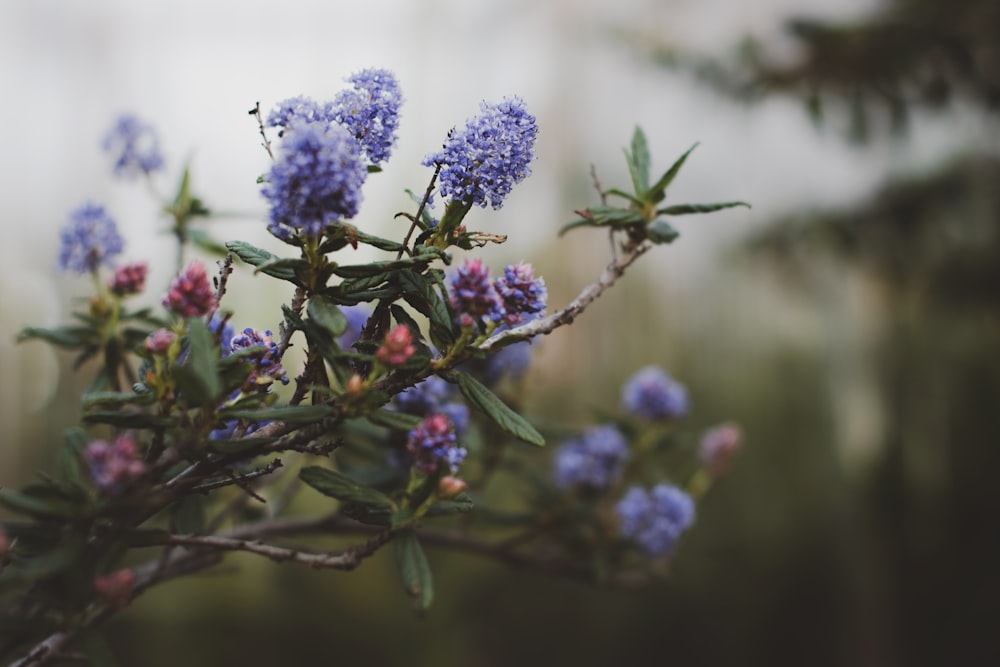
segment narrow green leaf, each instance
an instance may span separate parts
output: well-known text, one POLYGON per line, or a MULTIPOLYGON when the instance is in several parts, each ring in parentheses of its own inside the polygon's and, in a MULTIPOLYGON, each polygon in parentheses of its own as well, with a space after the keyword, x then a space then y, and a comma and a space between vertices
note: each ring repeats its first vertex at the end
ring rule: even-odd
POLYGON ((25 514, 43 519, 61 519, 73 516, 77 509, 74 505, 63 500, 52 498, 42 498, 6 489, 0 489, 0 504, 19 514, 25 514))
POLYGON ((464 396, 481 411, 490 418, 504 431, 530 444, 541 446, 545 444, 544 437, 525 419, 506 405, 486 387, 470 375, 459 370, 455 374, 459 388, 464 396))
POLYGON ((326 329, 333 337, 340 336, 346 329, 348 324, 347 319, 333 300, 323 294, 315 294, 308 299, 307 312, 310 318, 320 326, 326 329))
POLYGON ((258 422, 272 420, 279 420, 288 423, 300 424, 316 422, 334 414, 333 408, 325 405, 301 405, 297 406, 287 406, 271 408, 249 409, 234 409, 221 411, 219 416, 225 419, 240 419, 258 422))
POLYGON ((636 195, 641 198, 649 188, 649 180, 650 156, 646 137, 641 127, 636 126, 631 143, 631 152, 627 151, 625 153, 629 169, 636 195))
POLYGON ((325 495, 346 502, 357 503, 365 506, 388 509, 395 509, 394 503, 388 496, 377 490, 360 484, 351 478, 339 472, 329 469, 316 466, 311 466, 302 469, 299 475, 303 482, 325 495))
POLYGON ((434 503, 427 511, 425 516, 430 517, 451 515, 471 512, 474 508, 473 501, 466 494, 462 494, 451 500, 444 500, 434 503))
POLYGON ((379 409, 366 415, 367 419, 372 423, 376 425, 386 427, 394 430, 409 431, 416 427, 421 421, 421 417, 400 412, 383 409, 379 409))
POLYGON ((203 392, 203 399, 202 404, 214 404, 220 397, 222 389, 218 371, 219 354, 215 348, 215 337, 200 319, 193 318, 188 321, 188 329, 189 353, 188 359, 184 365, 192 371, 194 377, 200 385, 203 392))
POLYGON ((119 407, 125 405, 148 405, 155 402, 155 395, 151 393, 140 394, 133 392, 99 392, 90 394, 84 394, 82 398, 82 406, 85 411, 95 407, 119 407))
POLYGON ((187 238, 193 242, 196 246, 209 253, 217 256, 224 257, 228 252, 227 247, 222 243, 216 240, 203 230, 192 228, 188 228, 185 232, 187 238))
POLYGON ((657 210, 657 214, 674 215, 699 214, 713 212, 730 208, 742 206, 748 208, 752 208, 748 203, 740 201, 706 204, 682 204, 670 206, 657 210))
POLYGON ((126 428, 148 429, 155 428, 166 428, 176 425, 176 420, 169 416, 149 414, 141 412, 96 411, 85 414, 82 419, 86 423, 90 424, 101 423, 126 428))
POLYGON ((699 145, 696 142, 692 147, 676 160, 675 162, 650 189, 645 199, 655 204, 661 201, 665 198, 666 189, 675 177, 692 151, 699 145))
POLYGON ((343 278, 361 278, 375 276, 382 273, 407 269, 422 271, 437 257, 425 254, 402 259, 376 262, 360 265, 339 266, 333 269, 333 273, 343 278))
POLYGON ((18 334, 16 341, 20 342, 31 339, 40 339, 61 348, 72 349, 80 348, 96 337, 95 331, 85 327, 61 327, 49 329, 28 327, 24 329, 18 334))
POLYGON ((283 264, 277 264, 278 257, 268 251, 241 241, 230 241, 225 244, 226 248, 234 253, 244 262, 258 268, 271 263, 269 268, 262 270, 265 274, 298 284, 298 278, 293 268, 283 264))
POLYGON ((415 534, 411 531, 402 531, 395 536, 395 549, 397 565, 406 593, 414 600, 415 608, 420 611, 425 611, 430 608, 433 601, 433 582, 432 573, 426 556, 415 534))
POLYGON ((452 318, 447 306, 434 286, 434 282, 430 277, 410 271, 401 271, 398 276, 399 283, 404 292, 403 296, 407 303, 429 319, 432 336, 439 341, 449 344, 454 341, 455 337, 452 327, 452 318))

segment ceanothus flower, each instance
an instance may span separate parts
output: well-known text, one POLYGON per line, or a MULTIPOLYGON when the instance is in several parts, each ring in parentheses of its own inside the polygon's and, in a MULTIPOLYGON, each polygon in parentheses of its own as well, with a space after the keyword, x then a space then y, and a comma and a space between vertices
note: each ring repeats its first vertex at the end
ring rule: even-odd
POLYGON ((318 237, 330 226, 357 214, 362 200, 361 188, 368 173, 360 154, 360 145, 341 125, 313 122, 292 124, 285 131, 278 156, 261 191, 271 205, 269 231, 278 238, 286 240, 297 234, 318 237))
POLYGON ((543 278, 535 278, 533 274, 533 266, 529 263, 522 262, 515 265, 506 265, 503 276, 497 278, 494 283, 495 289, 502 301, 505 312, 503 320, 512 327, 542 313, 546 309, 547 290, 543 278))
POLYGON ((298 123, 322 122, 328 122, 332 119, 323 106, 310 98, 303 96, 296 96, 279 102, 269 114, 266 122, 267 126, 284 128, 279 134, 280 137, 290 125, 298 123))
POLYGON ((565 442, 556 450, 553 473, 555 484, 560 488, 584 487, 601 490, 608 487, 615 482, 622 472, 629 453, 626 439, 617 428, 611 425, 604 425, 590 428, 579 438, 565 442))
POLYGON ((232 338, 230 344, 231 354, 247 349, 248 353, 245 358, 253 363, 254 368, 244 386, 250 388, 268 387, 274 379, 287 385, 289 380, 282 366, 280 351, 271 331, 267 330, 261 332, 249 327, 244 329, 242 333, 232 338))
POLYGON ((484 317, 498 323, 504 315, 503 305, 498 293, 489 278, 489 269, 478 259, 467 259, 454 275, 451 282, 450 302, 460 321, 469 318, 476 322, 481 321, 484 317))
POLYGON ((112 494, 120 492, 128 483, 144 474, 146 470, 139 448, 132 436, 124 433, 112 443, 102 440, 91 441, 84 449, 83 457, 94 485, 101 493, 112 494))
POLYGON ((62 270, 71 270, 78 273, 96 272, 101 264, 112 265, 112 259, 123 250, 123 240, 114 221, 102 206, 88 202, 71 212, 69 223, 61 230, 61 246, 59 258, 59 265, 62 270))
POLYGON ((464 128, 452 131, 441 150, 425 157, 422 163, 426 166, 440 165, 438 188, 443 197, 484 207, 489 203, 495 209, 499 209, 514 184, 518 183, 531 174, 529 164, 534 158, 534 144, 537 133, 536 118, 527 112, 523 100, 515 96, 494 104, 481 103, 481 114, 468 121, 464 128))
POLYGON ((454 475, 467 454, 467 450, 457 445, 457 437, 454 425, 445 414, 435 414, 426 418, 409 433, 406 449, 414 459, 414 466, 422 472, 431 474, 437 472, 445 464, 454 475))
POLYGON ((345 349, 351 348, 360 338, 364 328, 373 310, 368 305, 360 304, 351 306, 345 306, 341 307, 341 311, 347 320, 347 326, 344 331, 338 338, 338 342, 339 346, 345 349))
POLYGON ((143 261, 139 261, 123 265, 116 267, 114 275, 109 282, 109 288, 112 293, 118 296, 127 296, 141 293, 145 286, 147 271, 147 263, 143 261))
POLYGON ((672 419, 680 418, 686 414, 689 407, 687 391, 683 385, 673 379, 659 367, 651 365, 639 370, 628 379, 622 388, 621 401, 623 409, 630 413, 649 420, 672 419))
POLYGON ((114 175, 122 177, 131 178, 140 174, 148 174, 163 167, 163 159, 159 146, 158 138, 153 127, 131 114, 122 114, 117 120, 112 128, 105 136, 102 143, 103 149, 114 157, 114 175))
POLYGON ((651 557, 660 557, 669 554, 680 537, 693 523, 695 518, 695 504, 691 497, 681 489, 668 484, 659 484, 649 491, 637 486, 631 487, 617 504, 615 509, 619 520, 619 530, 622 535, 635 543, 651 557))
POLYGON ((388 159, 395 142, 399 119, 399 107, 403 101, 398 84, 393 74, 385 69, 365 69, 348 77, 347 81, 353 84, 353 89, 340 92, 327 112, 334 120, 347 128, 360 144, 372 164, 378 164, 388 159))

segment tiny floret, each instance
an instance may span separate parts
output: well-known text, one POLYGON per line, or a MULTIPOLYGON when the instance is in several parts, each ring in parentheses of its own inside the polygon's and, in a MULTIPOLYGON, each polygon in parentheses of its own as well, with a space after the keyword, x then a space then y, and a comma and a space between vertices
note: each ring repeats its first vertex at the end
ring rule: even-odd
POLYGON ((340 92, 331 107, 330 114, 334 120, 349 130, 362 147, 369 161, 377 165, 387 160, 397 138, 396 133, 399 121, 399 108, 403 100, 394 74, 384 69, 365 69, 351 76, 346 80, 353 84, 353 89, 340 92))
POLYGON ((634 542, 650 557, 661 557, 669 554, 680 537, 693 523, 695 518, 695 505, 691 497, 679 488, 668 484, 660 484, 647 491, 639 486, 631 487, 616 505, 616 513, 618 517, 620 533, 626 538, 634 542))
POLYGON ((708 430, 703 434, 698 447, 698 456, 710 474, 714 477, 725 475, 731 461, 741 446, 742 432, 737 424, 725 423, 708 430))
POLYGON ((532 264, 522 262, 515 265, 506 265, 503 276, 497 278, 495 282, 495 289, 502 301, 505 312, 503 320, 508 326, 515 326, 544 312, 547 298, 547 290, 543 279, 534 277, 532 264))
POLYGON ((114 174, 121 177, 132 178, 140 174, 148 174, 163 167, 163 158, 160 151, 158 138, 153 127, 132 114, 123 114, 117 120, 115 124, 105 136, 102 143, 103 149, 113 157, 115 161, 113 166, 114 174))
POLYGON ((581 437, 564 443, 556 450, 553 474, 555 483, 559 488, 568 489, 575 487, 583 487, 600 490, 608 487, 620 477, 629 454, 627 443, 623 435, 615 426, 603 425, 589 429, 581 437))
POLYGON ((481 114, 468 121, 464 128, 453 130, 440 151, 426 156, 423 162, 424 166, 441 166, 437 184, 441 195, 449 200, 466 202, 482 207, 488 204, 495 209, 499 209, 515 184, 530 175, 530 164, 534 157, 534 143, 538 132, 535 117, 528 113, 522 99, 512 96, 496 104, 481 103, 481 114))
POLYGON ((654 420, 663 420, 676 419, 684 416, 689 408, 687 391, 683 385, 673 379, 658 366, 648 366, 639 370, 628 379, 622 388, 621 403, 625 411, 645 419, 654 420))
POLYGON ((352 218, 359 210, 362 199, 361 188, 368 173, 360 154, 360 146, 347 130, 339 125, 314 122, 293 124, 285 132, 277 158, 262 189, 262 193, 270 204, 270 222, 267 229, 278 238, 286 240, 298 234, 314 237, 321 236, 328 227, 344 219, 352 218))
POLYGON ((197 261, 192 261, 174 280, 162 301, 162 305, 169 310, 184 318, 199 317, 207 314, 216 306, 215 295, 203 264, 197 261))
POLYGON ((61 230, 61 246, 59 258, 59 265, 62 270, 70 270, 81 274, 96 272, 102 264, 111 265, 114 257, 121 253, 124 244, 115 222, 102 206, 88 202, 71 212, 69 223, 61 230))
POLYGON ((145 346, 148 351, 157 354, 165 354, 176 339, 176 334, 164 328, 160 328, 151 333, 145 340, 145 346))

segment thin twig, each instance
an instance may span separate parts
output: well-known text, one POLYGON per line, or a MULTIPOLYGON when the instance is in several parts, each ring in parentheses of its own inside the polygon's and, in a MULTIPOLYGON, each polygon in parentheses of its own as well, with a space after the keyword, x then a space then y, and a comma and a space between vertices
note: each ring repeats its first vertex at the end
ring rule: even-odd
POLYGON ((258 122, 259 131, 263 139, 263 146, 267 152, 272 161, 275 159, 271 147, 270 141, 267 136, 266 133, 260 110, 260 102, 258 101, 253 109, 249 110, 249 115, 255 116, 258 122))
POLYGON ((411 237, 418 223, 430 198, 438 176, 442 166, 440 163, 436 163, 435 170, 417 210, 416 214, 412 220, 411 225, 402 243, 402 247, 398 253, 396 259, 400 259, 404 251, 409 254, 408 245, 411 237))

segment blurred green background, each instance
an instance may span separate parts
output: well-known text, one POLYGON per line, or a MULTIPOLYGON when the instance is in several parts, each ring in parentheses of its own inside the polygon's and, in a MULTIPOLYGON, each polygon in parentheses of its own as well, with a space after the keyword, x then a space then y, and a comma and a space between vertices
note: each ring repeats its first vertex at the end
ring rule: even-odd
MULTIPOLYGON (((724 154, 694 152, 681 178, 703 179, 691 198, 765 200, 753 213, 731 212, 680 222, 680 241, 647 257, 575 324, 543 341, 528 384, 527 411, 540 420, 563 424, 587 419, 591 407, 617 404, 619 384, 639 366, 657 362, 688 386, 694 408, 686 423, 692 433, 726 419, 742 424, 746 444, 731 472, 701 503, 697 525, 683 541, 666 582, 636 590, 599 589, 429 548, 438 593, 431 613, 417 617, 400 590, 391 553, 380 553, 354 573, 320 572, 232 556, 223 570, 177 582, 145 594, 106 628, 111 648, 125 665, 319 664, 502 665, 975 665, 1000 664, 1000 487, 995 480, 1000 464, 1000 167, 997 108, 1000 103, 1000 8, 989 0, 897 0, 855 7, 855 13, 790 20, 789 4, 765 3, 775 28, 766 37, 706 46, 655 30, 674 9, 701 26, 727 14, 705 17, 684 3, 625 3, 619 15, 588 11, 598 29, 586 38, 627 55, 623 65, 687 84, 732 113, 733 125, 791 100, 833 153, 875 176, 854 197, 830 197, 839 175, 813 156, 795 168, 827 174, 790 206, 758 187, 749 169, 767 171, 773 156, 758 152, 738 177, 713 179, 724 154), (974 137, 946 150, 923 135, 974 137), (924 150, 918 170, 898 159, 924 150), (709 242, 698 234, 712 225, 722 230, 709 242)), ((36 400, 7 391, 8 405, 21 405, 17 440, 5 444, 4 482, 12 485, 47 463, 61 430, 72 423, 82 382, 65 372, 66 359, 58 358, 59 385, 36 400)), ((551 304, 566 303, 607 258, 603 235, 578 233, 559 241, 543 235, 529 245, 491 250, 491 264, 527 256, 549 283, 551 304)), ((595 155, 564 147, 549 153, 565 168, 526 204, 561 217, 593 200, 583 162, 595 161, 606 187, 624 174, 614 149, 595 155)), ((55 373, 43 361, 21 363, 8 379, 55 373)), ((601 125, 602 141, 624 146, 632 128, 601 125)), ((651 137, 665 136, 652 114, 635 109, 651 137)), ((654 144, 653 162, 665 166, 678 154, 654 144)), ((713 138, 673 124, 680 141, 713 138)), ((18 327, 32 322, 5 304, 4 315, 18 327)), ((570 15, 575 5, 564 1, 553 12, 570 15)), ((432 13, 449 4, 428 3, 432 13)))

